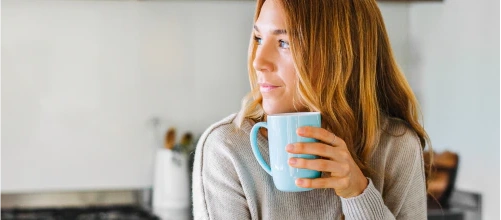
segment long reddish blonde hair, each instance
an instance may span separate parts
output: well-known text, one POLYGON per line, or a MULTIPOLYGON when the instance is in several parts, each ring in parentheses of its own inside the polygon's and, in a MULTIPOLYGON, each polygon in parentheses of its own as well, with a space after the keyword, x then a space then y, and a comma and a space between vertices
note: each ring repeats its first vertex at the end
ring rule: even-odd
MULTIPOLYGON (((297 91, 308 110, 321 112, 324 128, 335 133, 345 141, 353 157, 361 169, 367 174, 367 162, 375 146, 381 130, 382 117, 394 117, 402 120, 415 131, 420 140, 423 150, 429 141, 428 136, 420 122, 418 103, 404 75, 395 61, 381 13, 375 0, 275 0, 284 10, 287 31, 290 41, 290 48, 294 61, 298 79, 297 91)), ((257 82, 256 72, 252 65, 257 45, 251 36, 248 54, 248 66, 251 91, 242 101, 241 120, 247 118, 257 121, 265 120, 266 114, 261 105, 262 99, 257 82)), ((257 0, 254 22, 258 18, 262 6, 265 0, 257 0)))

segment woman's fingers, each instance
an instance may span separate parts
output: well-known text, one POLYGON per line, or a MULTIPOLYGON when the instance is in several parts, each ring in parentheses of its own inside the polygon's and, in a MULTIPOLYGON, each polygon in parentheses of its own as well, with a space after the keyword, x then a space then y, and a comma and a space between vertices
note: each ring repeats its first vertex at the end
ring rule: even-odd
POLYGON ((335 147, 344 146, 345 146, 345 144, 344 140, 343 140, 327 130, 323 128, 307 126, 305 126, 297 129, 297 133, 299 136, 313 138, 318 140, 324 143, 335 147))
POLYGON ((342 190, 348 188, 350 184, 349 182, 349 178, 327 177, 323 178, 313 178, 315 179, 300 178, 295 181, 296 185, 303 188, 333 188, 337 190, 342 190))
POLYGON ((325 129, 316 127, 305 126, 297 129, 297 135, 304 137, 313 138, 319 141, 314 143, 296 143, 287 145, 286 149, 289 153, 300 154, 308 154, 317 155, 323 157, 322 159, 315 159, 293 158, 288 159, 291 167, 322 171, 331 173, 331 177, 318 178, 310 179, 300 178, 295 181, 297 186, 307 188, 334 188, 337 194, 346 198, 355 196, 361 194, 367 186, 368 181, 363 174, 360 169, 353 160, 344 140, 338 137, 334 134, 325 129))
POLYGON ((300 168, 304 169, 315 170, 325 172, 330 172, 331 176, 338 177, 344 177, 349 175, 350 169, 349 165, 345 163, 340 163, 335 161, 323 159, 312 159, 294 158, 290 158, 289 161, 289 165, 296 168, 300 168))
POLYGON ((286 151, 290 153, 297 154, 308 154, 315 155, 326 158, 336 161, 348 161, 351 157, 348 151, 344 148, 332 147, 332 146, 317 142, 309 143, 301 142, 297 142, 299 143, 290 144, 286 146, 286 151))
POLYGON ((334 159, 335 153, 335 148, 326 144, 317 142, 309 143, 301 142, 297 142, 299 143, 290 144, 286 146, 286 151, 290 153, 297 154, 309 154, 327 158, 332 159, 334 159))

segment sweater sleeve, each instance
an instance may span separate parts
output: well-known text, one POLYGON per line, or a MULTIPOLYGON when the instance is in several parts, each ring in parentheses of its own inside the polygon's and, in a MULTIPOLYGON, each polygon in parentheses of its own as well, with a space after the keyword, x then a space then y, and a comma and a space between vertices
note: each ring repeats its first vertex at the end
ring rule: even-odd
MULTIPOLYGON (((386 156, 387 166, 385 177, 385 188, 382 195, 377 189, 370 178, 368 186, 361 195, 351 198, 341 198, 343 212, 347 219, 378 219, 390 220, 395 219, 408 220, 416 220, 427 219, 426 196, 426 189, 424 173, 423 154, 419 141, 414 133, 407 130, 406 134, 400 137, 395 138, 396 140, 391 142, 389 155, 386 156)), ((384 159, 382 155, 375 155, 381 157, 378 159, 384 159)))
POLYGON ((195 220, 204 219, 250 219, 250 215, 245 195, 241 186, 239 178, 233 164, 236 162, 234 158, 230 156, 229 146, 229 142, 224 140, 225 136, 222 132, 214 131, 208 131, 202 137, 199 142, 196 150, 193 171, 193 212, 195 220))

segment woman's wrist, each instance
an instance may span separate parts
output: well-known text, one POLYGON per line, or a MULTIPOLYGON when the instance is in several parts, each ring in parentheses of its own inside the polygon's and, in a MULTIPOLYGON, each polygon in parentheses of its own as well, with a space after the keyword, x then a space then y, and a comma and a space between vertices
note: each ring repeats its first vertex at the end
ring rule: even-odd
POLYGON ((346 199, 349 198, 355 197, 361 195, 367 188, 369 184, 369 180, 364 176, 365 177, 360 180, 362 181, 358 181, 357 184, 353 184, 353 189, 339 192, 336 192, 338 196, 339 196, 346 199))

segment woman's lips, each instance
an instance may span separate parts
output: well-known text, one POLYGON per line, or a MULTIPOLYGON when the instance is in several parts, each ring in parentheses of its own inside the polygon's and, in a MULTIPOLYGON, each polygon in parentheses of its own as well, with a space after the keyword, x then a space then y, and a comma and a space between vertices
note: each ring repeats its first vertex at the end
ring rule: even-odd
POLYGON ((260 92, 264 93, 269 92, 277 88, 279 88, 279 86, 271 85, 273 84, 263 83, 259 83, 260 88, 260 92))

